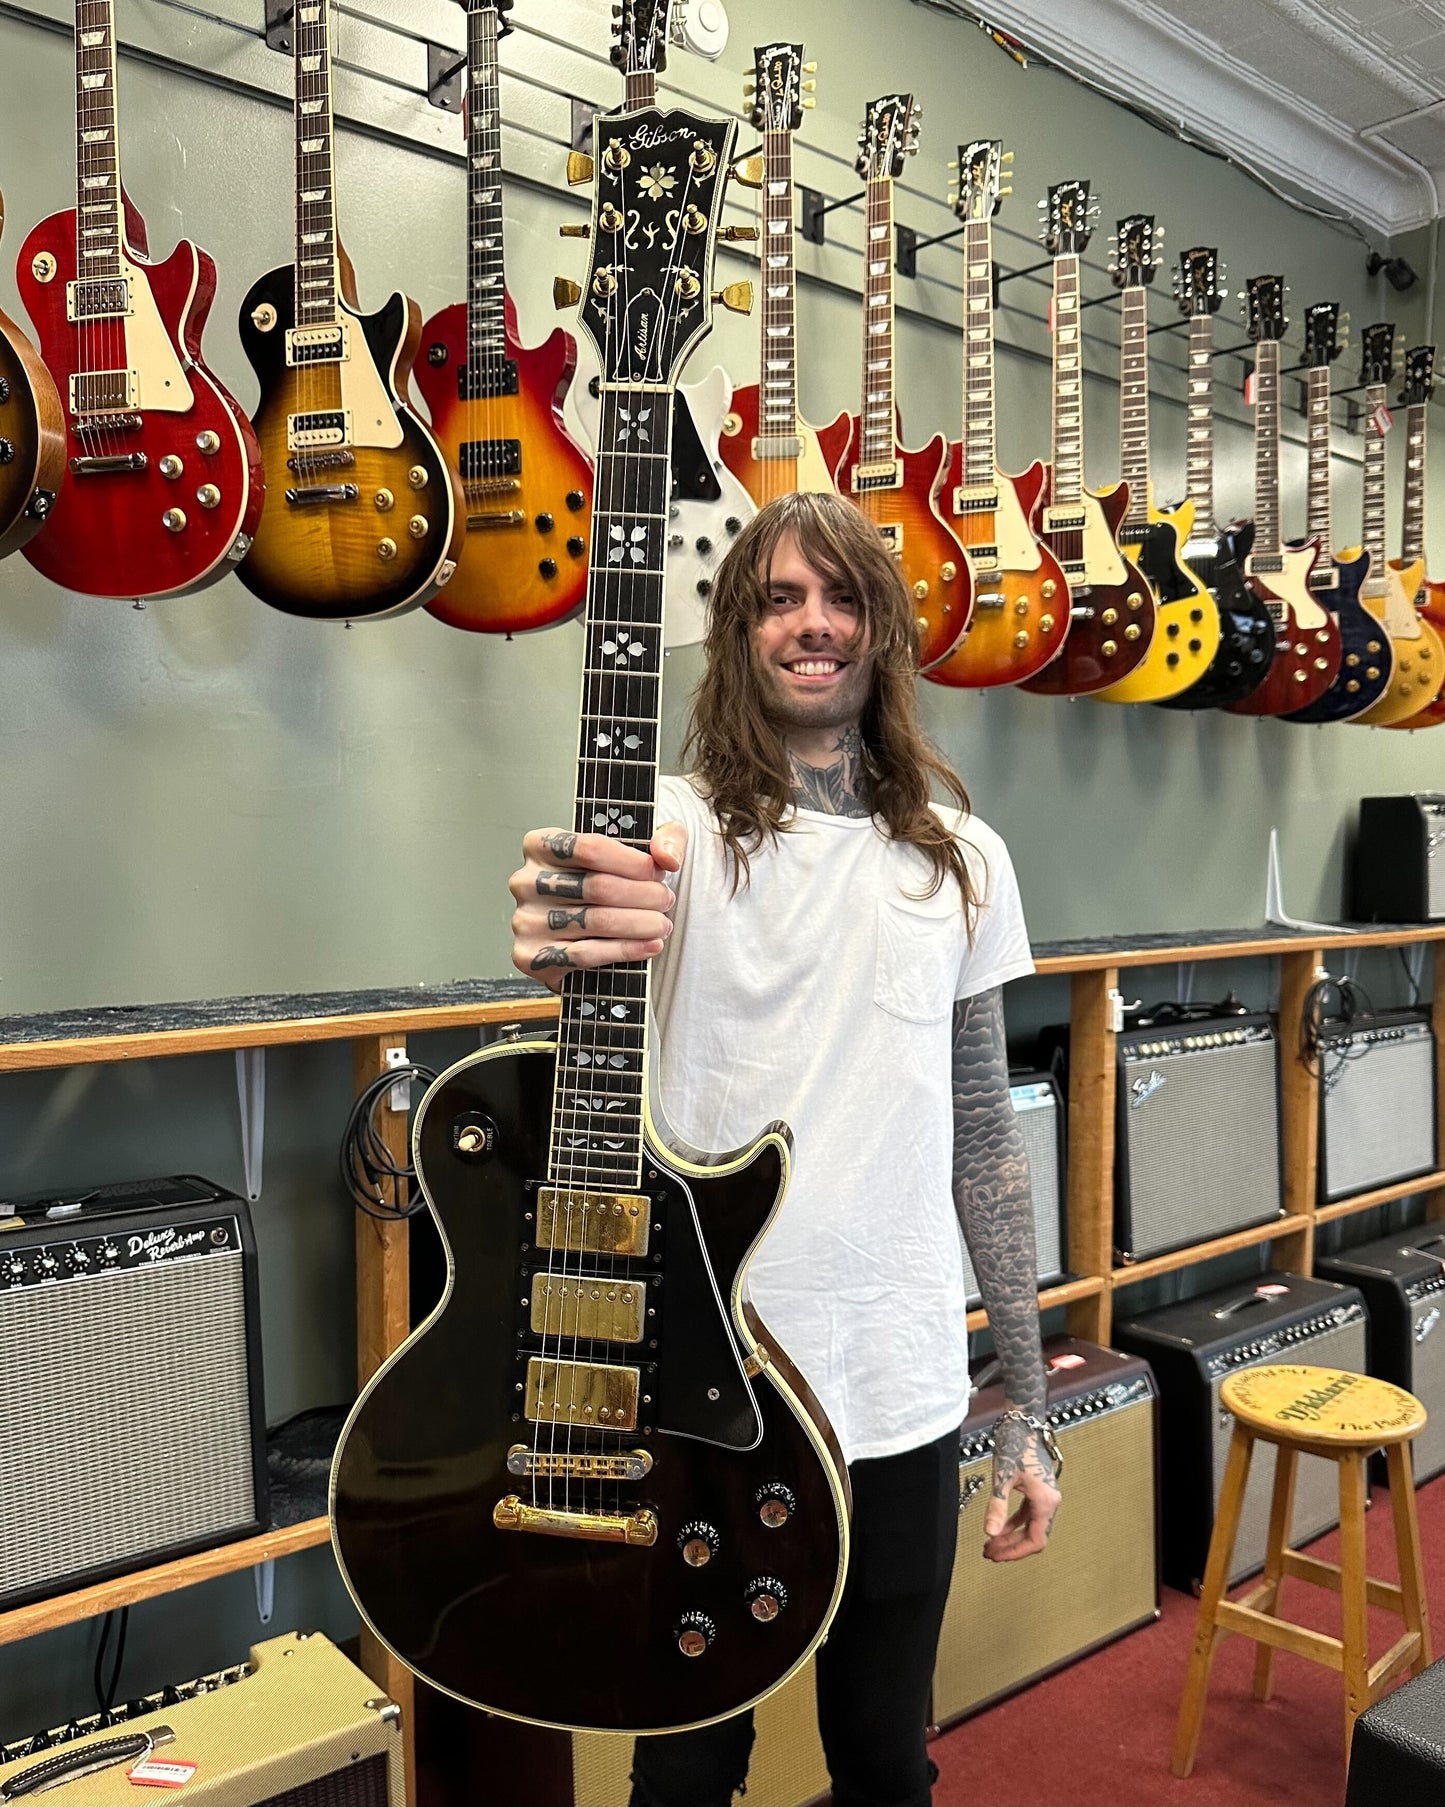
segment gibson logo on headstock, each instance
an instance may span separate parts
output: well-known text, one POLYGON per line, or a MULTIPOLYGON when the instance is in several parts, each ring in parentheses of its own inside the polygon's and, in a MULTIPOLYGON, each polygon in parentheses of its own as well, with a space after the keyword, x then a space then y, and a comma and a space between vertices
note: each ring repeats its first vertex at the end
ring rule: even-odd
POLYGON ((639 149, 649 149, 690 136, 693 128, 687 124, 667 129, 658 124, 644 123, 637 127, 630 140, 632 147, 639 149))

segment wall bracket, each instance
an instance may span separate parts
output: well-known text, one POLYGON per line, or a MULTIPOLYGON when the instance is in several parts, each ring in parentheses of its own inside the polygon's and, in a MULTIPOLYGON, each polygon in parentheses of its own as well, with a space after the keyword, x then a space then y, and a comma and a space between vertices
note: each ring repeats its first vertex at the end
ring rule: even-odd
POLYGON ((431 106, 460 115, 463 105, 463 86, 468 60, 466 54, 459 57, 451 48, 428 41, 427 46, 427 99, 431 106))
POLYGON ((264 36, 267 47, 289 55, 292 48, 292 23, 295 11, 295 0, 264 0, 264 36))

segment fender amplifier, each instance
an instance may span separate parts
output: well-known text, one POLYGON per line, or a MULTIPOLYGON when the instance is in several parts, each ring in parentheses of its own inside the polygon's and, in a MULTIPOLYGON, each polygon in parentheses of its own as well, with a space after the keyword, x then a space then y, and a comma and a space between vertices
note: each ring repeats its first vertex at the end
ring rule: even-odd
POLYGON ((194 1175, 99 1188, 78 1197, 11 1201, 0 1226, 0 1411, 0 1607, 7 1607, 261 1530, 266 1520, 265 1440, 254 1245, 245 1202, 194 1175))
MULTIPOLYGON (((1364 1297, 1370 1320, 1369 1372, 1416 1395, 1427 1406, 1428 1422, 1411 1447, 1416 1484, 1445 1469, 1445 1310, 1445 1235, 1422 1225, 1315 1261, 1319 1276, 1356 1287, 1364 1297)), ((1376 1478, 1383 1481, 1383 1463, 1378 1463, 1376 1478)))
POLYGON ((1356 1026, 1331 1022, 1322 1029, 1320 1038, 1322 1081, 1320 1089, 1319 1202, 1328 1203, 1436 1169, 1436 1043, 1428 1012, 1413 1010, 1381 1013, 1356 1026))
POLYGON ((1232 1016, 1130 1031, 1117 1037, 1115 1237, 1123 1261, 1141 1259, 1272 1220, 1282 1213, 1279 1071, 1275 1028, 1267 1016, 1232 1016))
POLYGON ((1445 1662, 1442 1658, 1367 1709, 1356 1722, 1350 1751, 1345 1807, 1403 1807, 1407 1803, 1439 1802, 1445 1795, 1445 1662))
MULTIPOLYGON (((1035 1073, 1014 1079, 1009 1086, 1014 1112, 1023 1136, 1029 1161, 1036 1246, 1037 1281, 1041 1288, 1063 1280, 1066 1270, 1064 1151, 1064 1108, 1056 1080, 1049 1074, 1035 1073)), ((966 1244, 963 1255, 968 1304, 971 1309, 983 1302, 966 1244)))
POLYGON ((1401 796, 1362 798, 1352 861, 1352 895, 1347 901, 1347 911, 1356 920, 1407 923, 1445 919, 1445 812, 1445 795, 1421 793, 1401 796))
POLYGON ((319 1633, 275 1638, 253 1648, 247 1663, 145 1696, 115 1709, 0 1746, 0 1802, 41 1794, 56 1807, 131 1807, 148 1792, 128 1774, 138 1761, 194 1765, 194 1775, 153 1784, 210 1807, 402 1807, 405 1798, 400 1709, 378 1694, 377 1685, 319 1633))
MULTIPOLYGON (((1159 1389, 1162 1437, 1161 1537, 1164 1579, 1175 1587, 1196 1592, 1203 1576, 1233 1420, 1220 1404, 1219 1391, 1226 1376, 1242 1368, 1284 1360, 1366 1373, 1366 1313, 1360 1293, 1353 1287, 1281 1273, 1262 1281, 1249 1281, 1114 1324, 1114 1343, 1150 1362, 1159 1389)), ((1263 1567, 1275 1455, 1272 1445, 1255 1444, 1230 1584, 1263 1567)), ((1292 1540, 1296 1545, 1331 1528, 1338 1521, 1338 1481, 1336 1465, 1316 1456, 1299 1456, 1292 1540)))
POLYGON ((1072 1338, 1058 1336, 1043 1345, 1049 1376, 1048 1417, 1063 1453, 1066 1507, 1061 1509, 1046 1550, 1025 1561, 994 1565, 981 1556, 992 1459, 991 1427, 1006 1403, 1001 1385, 978 1390, 962 1432, 960 1471, 960 1533, 933 1679, 932 1719, 939 1725, 963 1716, 1157 1617, 1159 1602, 1156 1526, 1156 1395, 1148 1365, 1137 1359, 1072 1338))

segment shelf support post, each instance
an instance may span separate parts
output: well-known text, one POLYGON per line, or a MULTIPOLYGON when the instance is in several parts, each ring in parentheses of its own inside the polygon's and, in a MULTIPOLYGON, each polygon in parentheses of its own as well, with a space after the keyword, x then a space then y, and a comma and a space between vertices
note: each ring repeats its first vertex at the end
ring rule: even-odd
MULTIPOLYGON (((1067 1176, 1069 1264, 1071 1272, 1082 1276, 1109 1275, 1112 1270, 1116 1067, 1115 1060, 1114 997, 1118 992, 1119 969, 1110 967, 1076 973, 1072 981, 1069 1075, 1067 1176)), ((1112 1299, 1108 1287, 1096 1296, 1074 1302, 1066 1309, 1069 1333, 1107 1345, 1111 1331, 1112 1299)))
POLYGON ((1313 948, 1283 952, 1280 958, 1280 1052, 1285 1210, 1299 1220, 1297 1231, 1272 1244, 1272 1264, 1279 1269, 1307 1276, 1312 1272, 1315 1206, 1318 1180, 1320 1077, 1305 1061, 1301 1034, 1306 997, 1323 968, 1323 950, 1313 948))
MULTIPOLYGON (((1439 944, 1435 942, 1431 948, 1432 983, 1431 998, 1432 1024, 1436 1040, 1436 1072, 1437 1076, 1436 1121, 1437 1136, 1436 1171, 1445 1171, 1445 1059, 1440 1052, 1445 1040, 1445 960, 1440 957, 1439 944)), ((1445 1217, 1445 1188, 1434 1188, 1426 1194, 1426 1213, 1429 1221, 1438 1221, 1445 1217)))
POLYGON ((255 1203, 261 1195, 263 1167, 265 1100, 265 1046, 236 1049, 235 1054, 236 1075, 241 1123, 244 1182, 248 1200, 255 1203))

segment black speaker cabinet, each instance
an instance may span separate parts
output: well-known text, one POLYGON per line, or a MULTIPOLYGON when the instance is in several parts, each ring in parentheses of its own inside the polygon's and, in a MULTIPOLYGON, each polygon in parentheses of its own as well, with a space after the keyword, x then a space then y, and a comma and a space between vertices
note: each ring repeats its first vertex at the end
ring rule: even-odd
POLYGON ((261 1530, 267 1519, 265 1436, 254 1245, 246 1202, 194 1175, 98 1188, 82 1196, 12 1201, 0 1228, 0 1458, 0 1607, 4 1608, 261 1530))
MULTIPOLYGON (((1041 1289, 1063 1280, 1067 1271, 1066 1202, 1064 1147, 1065 1106, 1056 1080, 1047 1073, 1034 1073, 1013 1078, 1010 1086, 1011 1100, 1028 1153, 1035 1233, 1037 1281, 1041 1289)), ((969 1308, 983 1303, 966 1245, 963 1257, 969 1308)))
POLYGON ((1348 1772, 1346 1807, 1422 1807, 1445 1800, 1445 1660, 1438 1661, 1382 1699, 1360 1716, 1355 1725, 1348 1772))
MULTIPOLYGON (((1428 1422, 1411 1447, 1416 1483, 1445 1470, 1445 1310, 1445 1237, 1435 1228, 1423 1227, 1386 1237, 1315 1261, 1318 1276, 1358 1288, 1369 1312, 1369 1372, 1418 1396, 1427 1408, 1428 1422)), ((1377 1463, 1376 1479, 1384 1481, 1383 1463, 1377 1463)))
POLYGON ((1318 1182, 1320 1203, 1329 1203, 1436 1169, 1436 1044, 1429 1013, 1420 1009, 1379 1013, 1362 1024, 1329 1023, 1322 1032, 1318 1182))
POLYGON ((1362 798, 1351 869, 1352 883, 1347 909, 1354 920, 1403 923, 1445 920, 1445 794, 1418 793, 1413 795, 1362 798))
POLYGON ((1049 1374, 1049 1417, 1065 1460, 1065 1500, 1046 1550, 1024 1561, 995 1565, 982 1558, 983 1520, 989 1496, 992 1455, 991 1427, 1006 1402, 1000 1385, 977 1391, 961 1436, 959 1541, 933 1681, 933 1720, 941 1725, 979 1709, 1156 1617, 1159 1601, 1156 1529, 1156 1395, 1146 1363, 1077 1339, 1057 1337, 1044 1344, 1049 1374))
MULTIPOLYGON (((1220 1387, 1230 1372, 1266 1363, 1291 1362, 1366 1372, 1366 1312, 1360 1292, 1354 1287, 1281 1273, 1162 1308, 1114 1325, 1114 1344, 1150 1362, 1159 1388, 1162 1450, 1161 1537, 1164 1579, 1177 1588, 1196 1591, 1202 1580, 1233 1422, 1220 1405, 1220 1387)), ((1235 1583, 1263 1567, 1274 1466, 1274 1448, 1256 1443, 1230 1578, 1235 1583)), ((1338 1484, 1335 1464, 1304 1454, 1299 1459, 1292 1537, 1296 1544, 1330 1529, 1338 1520, 1338 1484)))
POLYGON ((1229 1016, 1176 1026, 1132 1030, 1117 1037, 1115 1238, 1121 1260, 1141 1259, 1272 1220, 1282 1212, 1279 1068, 1275 1028, 1268 1016, 1229 1016))

